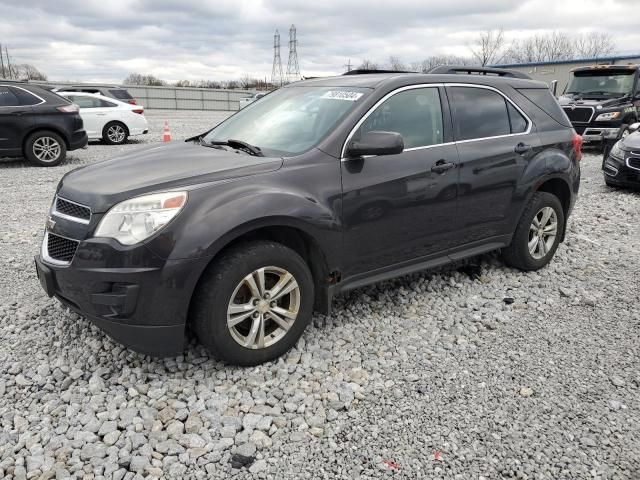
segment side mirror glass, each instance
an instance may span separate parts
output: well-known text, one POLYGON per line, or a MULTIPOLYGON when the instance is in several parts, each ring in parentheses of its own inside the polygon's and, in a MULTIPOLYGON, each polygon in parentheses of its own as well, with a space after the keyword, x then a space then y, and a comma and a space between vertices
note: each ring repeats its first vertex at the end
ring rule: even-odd
POLYGON ((551 81, 550 89, 554 97, 557 97, 557 91, 558 81, 556 80, 552 80, 554 81, 551 81))
POLYGON ((638 122, 631 124, 628 128, 630 133, 633 133, 639 130, 640 130, 640 122, 638 122))
POLYGON ((402 137, 399 133, 382 131, 371 131, 362 135, 359 140, 351 140, 348 145, 345 153, 348 158, 355 158, 364 156, 381 155, 392 155, 402 153, 404 149, 404 142, 402 137))

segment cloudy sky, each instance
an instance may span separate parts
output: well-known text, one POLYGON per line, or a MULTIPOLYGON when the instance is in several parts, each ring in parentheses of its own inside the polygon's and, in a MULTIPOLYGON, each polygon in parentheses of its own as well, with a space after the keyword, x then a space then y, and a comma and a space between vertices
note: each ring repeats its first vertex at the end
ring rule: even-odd
POLYGON ((302 74, 309 76, 342 73, 348 60, 355 64, 366 58, 383 64, 392 54, 409 63, 437 54, 468 55, 468 46, 481 30, 503 27, 509 40, 556 29, 571 33, 599 30, 611 33, 620 53, 640 53, 640 29, 637 22, 638 0, 396 0, 392 2, 367 0, 0 0, 0 43, 8 46, 14 63, 32 63, 54 80, 119 82, 131 72, 150 73, 166 80, 231 79, 247 74, 271 77, 273 34, 276 28, 281 32, 283 69, 287 61, 288 28, 293 22, 298 28, 299 60, 302 74))

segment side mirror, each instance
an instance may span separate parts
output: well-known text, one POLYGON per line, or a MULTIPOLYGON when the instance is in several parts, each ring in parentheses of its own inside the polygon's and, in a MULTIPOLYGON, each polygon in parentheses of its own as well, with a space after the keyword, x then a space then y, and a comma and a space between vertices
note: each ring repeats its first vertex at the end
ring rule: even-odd
POLYGON ((404 142, 402 137, 399 133, 382 131, 371 131, 362 135, 361 140, 351 140, 348 145, 346 151, 347 158, 353 158, 365 156, 380 155, 392 155, 402 153, 404 149, 404 142))
POLYGON ((558 81, 556 80, 552 80, 554 81, 551 81, 550 89, 554 97, 557 97, 557 89, 558 81))
POLYGON ((640 122, 635 122, 637 123, 630 124, 628 128, 630 133, 633 133, 638 131, 639 129, 640 131, 640 122))

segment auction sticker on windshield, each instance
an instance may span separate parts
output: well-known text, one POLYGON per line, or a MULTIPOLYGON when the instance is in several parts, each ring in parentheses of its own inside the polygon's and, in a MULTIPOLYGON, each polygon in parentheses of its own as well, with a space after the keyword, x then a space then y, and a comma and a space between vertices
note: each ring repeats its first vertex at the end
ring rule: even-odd
POLYGON ((344 100, 354 102, 364 95, 359 92, 346 91, 328 91, 320 98, 344 100))

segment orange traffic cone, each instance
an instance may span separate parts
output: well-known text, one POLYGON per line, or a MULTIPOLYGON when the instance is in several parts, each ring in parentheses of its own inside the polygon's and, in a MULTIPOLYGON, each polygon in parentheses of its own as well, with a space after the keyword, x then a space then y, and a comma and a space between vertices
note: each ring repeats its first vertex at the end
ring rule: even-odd
POLYGON ((169 123, 165 120, 164 126, 163 129, 163 141, 164 143, 172 141, 171 140, 171 135, 170 130, 168 124, 169 123))

